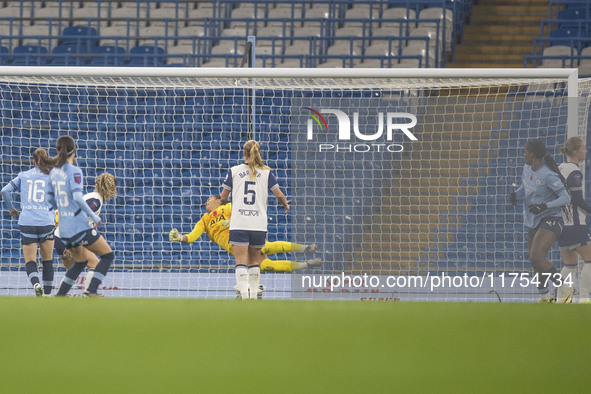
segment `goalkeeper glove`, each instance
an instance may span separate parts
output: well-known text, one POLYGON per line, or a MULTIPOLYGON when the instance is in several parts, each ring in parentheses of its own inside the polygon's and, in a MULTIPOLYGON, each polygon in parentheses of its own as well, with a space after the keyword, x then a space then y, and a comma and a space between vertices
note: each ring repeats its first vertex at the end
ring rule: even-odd
POLYGON ((220 225, 224 226, 225 227, 229 228, 230 222, 230 220, 222 220, 224 221, 220 221, 220 225))
POLYGON ((172 242, 181 242, 182 238, 182 236, 181 236, 176 228, 173 228, 169 233, 169 240, 172 242))
POLYGON ((516 192, 512 192, 509 197, 510 203, 515 206, 517 203, 517 197, 516 192))
POLYGON ((546 204, 534 204, 529 206, 529 210, 531 213, 536 215, 539 214, 544 211, 548 208, 546 204))

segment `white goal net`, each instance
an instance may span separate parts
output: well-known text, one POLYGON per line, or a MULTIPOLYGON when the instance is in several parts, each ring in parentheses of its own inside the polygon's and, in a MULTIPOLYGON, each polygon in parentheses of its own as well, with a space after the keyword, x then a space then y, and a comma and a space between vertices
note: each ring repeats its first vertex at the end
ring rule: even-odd
MULTIPOLYGON (((226 171, 241 160, 241 146, 251 135, 261 143, 264 161, 274 170, 293 210, 286 216, 273 199, 269 201, 269 239, 318 245, 316 256, 293 253, 268 256, 273 260, 302 261, 314 257, 323 259, 323 266, 289 273, 268 273, 262 276, 266 298, 309 298, 419 300, 505 300, 527 301, 536 297, 536 286, 511 284, 512 276, 530 272, 521 210, 510 205, 507 197, 520 177, 526 140, 539 137, 559 164, 563 159, 558 151, 569 135, 587 136, 590 81, 569 77, 569 70, 478 70, 346 70, 146 69, 43 68, 19 69, 0 67, 1 180, 4 186, 20 172, 31 167, 32 151, 41 146, 55 156, 55 142, 60 135, 69 134, 78 142, 77 160, 86 177, 87 192, 93 191, 94 179, 104 171, 116 175, 119 195, 103 207, 101 230, 117 256, 100 292, 108 296, 233 298, 233 258, 204 235, 192 244, 170 243, 167 234, 174 226, 187 235, 205 212, 204 203, 210 195, 219 194, 226 171)), ((0 294, 33 295, 24 268, 18 224, 3 207, 1 228, 0 294)), ((550 256, 558 267, 561 263, 557 250, 550 256)), ((54 284, 58 285, 65 271, 59 269, 54 284)), ((70 293, 82 291, 76 285, 70 293)))

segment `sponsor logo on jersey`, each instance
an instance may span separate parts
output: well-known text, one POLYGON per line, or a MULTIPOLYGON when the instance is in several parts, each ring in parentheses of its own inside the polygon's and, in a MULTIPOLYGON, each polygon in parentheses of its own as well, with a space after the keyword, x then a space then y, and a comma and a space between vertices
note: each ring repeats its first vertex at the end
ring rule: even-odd
POLYGON ((216 211, 214 211, 214 219, 210 221, 210 226, 214 226, 217 222, 220 222, 226 220, 223 214, 220 214, 218 217, 216 211))
POLYGON ((239 209, 238 211, 242 216, 251 217, 258 217, 260 214, 261 213, 257 210, 251 210, 243 209, 239 209))

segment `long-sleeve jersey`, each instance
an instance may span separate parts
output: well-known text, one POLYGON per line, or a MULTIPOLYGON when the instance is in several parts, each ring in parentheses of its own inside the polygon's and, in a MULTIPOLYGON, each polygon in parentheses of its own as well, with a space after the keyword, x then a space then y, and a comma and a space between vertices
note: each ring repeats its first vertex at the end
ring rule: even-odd
MULTIPOLYGON (((84 195, 84 199, 89 206, 96 215, 100 215, 103 204, 103 198, 98 192, 94 191, 84 195)), ((56 225, 55 236, 60 238, 59 228, 57 228, 58 218, 59 214, 57 210, 55 220, 56 225)), ((88 221, 91 226, 94 226, 92 219, 88 218, 88 221)))
POLYGON ((22 226, 45 226, 53 224, 54 217, 53 208, 48 198, 51 188, 49 175, 43 173, 37 166, 29 170, 19 173, 17 177, 10 181, 2 190, 6 205, 9 210, 13 208, 10 196, 11 192, 20 190, 21 196, 20 200, 21 210, 18 223, 22 226))
POLYGON ((544 164, 535 171, 528 165, 524 166, 522 174, 522 185, 517 189, 516 193, 518 198, 523 198, 524 202, 523 211, 525 227, 532 228, 537 227, 541 219, 545 217, 555 216, 559 217, 562 216, 561 209, 563 205, 570 203, 570 197, 558 174, 553 171, 544 164), (529 211, 529 207, 536 204, 546 204, 548 208, 542 212, 536 215, 529 211))
POLYGON ((229 244, 229 229, 221 224, 222 221, 230 219, 232 203, 227 203, 227 204, 220 206, 210 213, 205 213, 195 225, 191 233, 187 234, 188 242, 190 243, 195 242, 204 232, 208 235, 209 239, 217 244, 225 250, 231 253, 231 247, 229 244))

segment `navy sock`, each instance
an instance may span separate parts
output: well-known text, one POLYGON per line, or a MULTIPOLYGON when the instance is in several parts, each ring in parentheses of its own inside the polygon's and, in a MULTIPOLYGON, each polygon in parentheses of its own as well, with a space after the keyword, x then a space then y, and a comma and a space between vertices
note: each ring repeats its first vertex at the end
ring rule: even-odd
POLYGON ((114 259, 114 252, 112 252, 102 256, 100 261, 96 266, 94 274, 88 287, 87 291, 91 293, 96 293, 99 287, 107 273, 114 259))
POLYGON ((556 286, 560 286, 560 282, 559 280, 560 274, 559 272, 554 265, 548 270, 547 274, 550 275, 549 278, 554 284, 556 286))
POLYGON ((38 270, 37 263, 34 261, 28 261, 30 262, 26 262, 25 267, 27 275, 32 285, 34 285, 38 283, 40 283, 38 270))
POLYGON ((54 278, 53 260, 48 260, 46 261, 42 261, 42 277, 44 290, 44 294, 51 294, 52 287, 54 278))
POLYGON ((65 296, 74 284, 77 278, 87 265, 87 261, 82 262, 76 262, 67 272, 61 283, 58 291, 56 296, 65 296))

